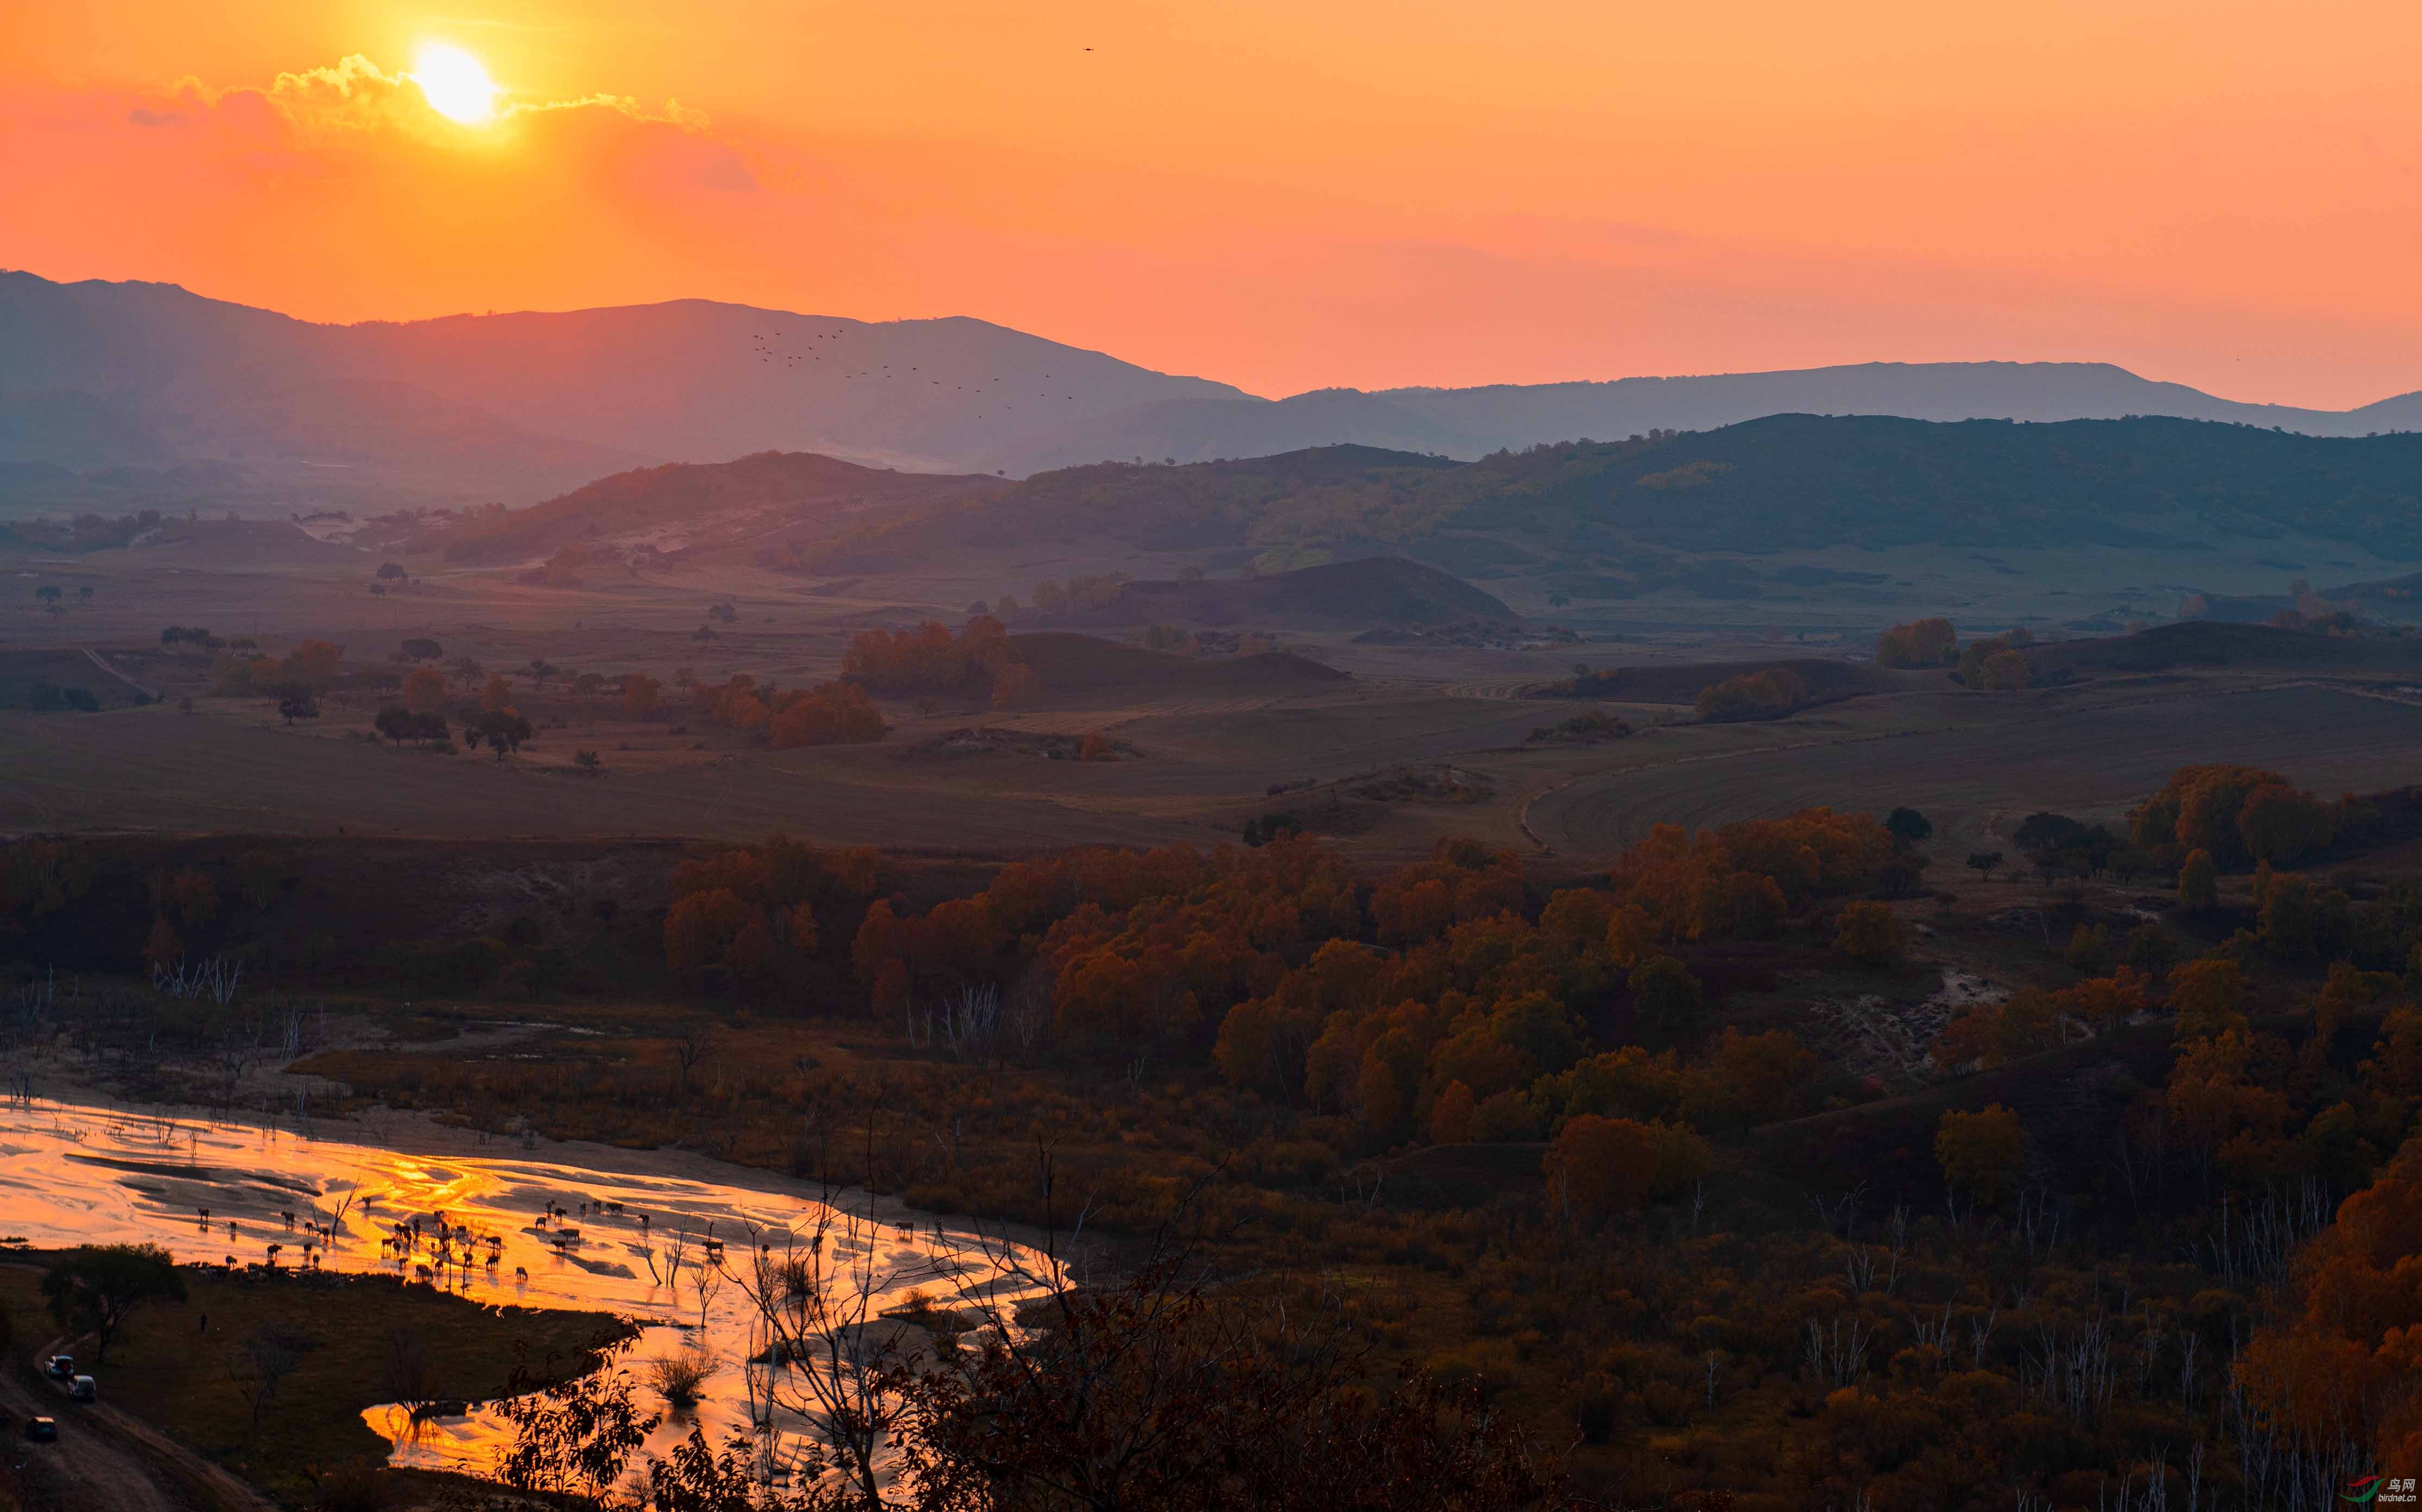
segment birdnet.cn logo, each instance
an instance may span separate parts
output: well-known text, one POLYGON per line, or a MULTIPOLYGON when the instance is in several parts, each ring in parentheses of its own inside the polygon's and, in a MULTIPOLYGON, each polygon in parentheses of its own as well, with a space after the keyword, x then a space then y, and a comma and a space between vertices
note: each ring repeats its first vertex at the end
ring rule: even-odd
POLYGON ((2414 1477, 2391 1478, 2374 1474, 2349 1482, 2341 1496, 2343 1502, 2359 1505, 2386 1504, 2412 1504, 2417 1501, 2414 1477))

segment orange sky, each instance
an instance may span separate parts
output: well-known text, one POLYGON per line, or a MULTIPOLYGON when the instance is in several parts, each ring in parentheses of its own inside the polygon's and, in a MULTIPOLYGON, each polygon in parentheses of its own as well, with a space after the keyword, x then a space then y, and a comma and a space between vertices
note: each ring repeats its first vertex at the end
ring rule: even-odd
POLYGON ((2244 399, 2340 406, 2422 387, 2421 8, 2405 1, 2097 0, 1628 3, 1624 0, 1232 0, 1195 4, 593 0, 400 6, 348 0, 86 0, 71 7, 0 1, 0 262, 55 277, 152 278, 322 320, 710 297, 866 318, 965 313, 1263 392, 1747 370, 1881 358, 2096 358, 2244 399), (497 125, 469 130, 438 119, 401 75, 432 39, 477 53, 515 106, 497 125))

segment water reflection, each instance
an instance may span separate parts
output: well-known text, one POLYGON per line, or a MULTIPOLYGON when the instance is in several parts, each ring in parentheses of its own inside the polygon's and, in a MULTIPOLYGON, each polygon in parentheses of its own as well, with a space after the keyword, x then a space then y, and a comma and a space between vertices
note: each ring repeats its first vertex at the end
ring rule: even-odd
MULTIPOLYGON (((647 1448, 659 1455, 699 1425, 716 1443, 749 1425, 771 1430, 768 1469, 780 1475, 786 1442, 818 1431, 811 1408, 857 1346, 902 1329, 882 1315, 972 1299, 1010 1304, 1034 1290, 1038 1256, 924 1220, 898 1205, 689 1159, 698 1176, 596 1170, 530 1153, 431 1157, 259 1126, 179 1119, 35 1099, 0 1107, 0 1235, 45 1247, 119 1242, 157 1242, 186 1264, 383 1272, 487 1302, 609 1311, 642 1326, 625 1365, 646 1383, 652 1360, 693 1358, 702 1368, 696 1405, 666 1411, 647 1448), (823 1339, 820 1365, 794 1360, 779 1340, 823 1339)), ((491 1408, 447 1402, 445 1382, 429 1382, 430 1403, 375 1408, 365 1417, 395 1445, 391 1464, 484 1473, 507 1434, 491 1408)), ((649 1410, 661 1401, 642 1385, 649 1410)))

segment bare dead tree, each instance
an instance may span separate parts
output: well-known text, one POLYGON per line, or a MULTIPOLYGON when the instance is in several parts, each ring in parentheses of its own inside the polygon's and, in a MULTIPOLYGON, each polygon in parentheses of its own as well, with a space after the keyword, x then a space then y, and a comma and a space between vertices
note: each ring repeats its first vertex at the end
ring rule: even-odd
POLYGON ((686 1095, 692 1071, 716 1047, 716 1036, 714 1025, 702 1020, 696 1020, 684 1025, 672 1037, 673 1051, 679 1069, 678 1091, 686 1095))
POLYGON ((303 1355, 317 1343, 307 1334, 280 1324, 267 1322, 256 1328, 230 1355, 228 1368, 232 1382, 250 1409, 245 1442, 249 1443, 259 1427, 263 1408, 274 1397, 279 1384, 300 1365, 303 1355))

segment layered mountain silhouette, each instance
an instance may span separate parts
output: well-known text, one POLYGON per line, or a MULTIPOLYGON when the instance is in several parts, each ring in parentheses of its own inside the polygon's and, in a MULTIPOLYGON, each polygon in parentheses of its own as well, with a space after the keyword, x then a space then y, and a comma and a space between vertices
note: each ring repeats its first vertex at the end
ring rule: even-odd
POLYGON ((330 326, 202 297, 167 284, 49 281, 28 273, 0 273, 0 502, 18 508, 104 508, 113 501, 530 502, 632 466, 804 449, 878 468, 1014 476, 1093 462, 1242 459, 1341 443, 1465 459, 1548 441, 1709 429, 1779 412, 2049 420, 2159 414, 2338 436, 2422 427, 2422 393, 2340 413, 2241 403, 2093 363, 1871 364, 1799 371, 1451 389, 1324 390, 1271 401, 1205 379, 1170 375, 968 318, 870 323, 695 300, 646 306, 330 326))

